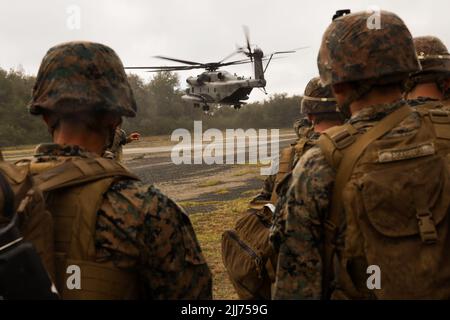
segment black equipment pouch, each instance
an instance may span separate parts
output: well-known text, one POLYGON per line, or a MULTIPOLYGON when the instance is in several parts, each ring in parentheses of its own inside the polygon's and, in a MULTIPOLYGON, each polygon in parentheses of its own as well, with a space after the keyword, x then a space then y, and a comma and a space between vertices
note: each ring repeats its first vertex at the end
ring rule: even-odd
POLYGON ((40 258, 32 244, 24 241, 19 231, 18 224, 18 216, 14 209, 14 194, 8 182, 0 171, 0 190, 3 194, 4 200, 3 215, 11 219, 7 226, 0 229, 0 299, 7 300, 15 300, 34 299, 38 300, 49 299, 53 300, 58 299, 58 295, 40 258))

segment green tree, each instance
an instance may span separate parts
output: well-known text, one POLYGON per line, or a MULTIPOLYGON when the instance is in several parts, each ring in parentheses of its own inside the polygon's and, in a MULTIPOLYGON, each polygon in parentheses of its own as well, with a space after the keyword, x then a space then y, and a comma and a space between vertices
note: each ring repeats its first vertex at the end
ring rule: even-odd
POLYGON ((23 144, 32 144, 49 140, 49 136, 46 129, 42 124, 42 120, 29 114, 26 109, 26 106, 30 100, 32 87, 35 81, 35 78, 13 70, 7 71, 0 69, 0 117, 1 121, 0 126, 0 146, 7 146, 23 144))

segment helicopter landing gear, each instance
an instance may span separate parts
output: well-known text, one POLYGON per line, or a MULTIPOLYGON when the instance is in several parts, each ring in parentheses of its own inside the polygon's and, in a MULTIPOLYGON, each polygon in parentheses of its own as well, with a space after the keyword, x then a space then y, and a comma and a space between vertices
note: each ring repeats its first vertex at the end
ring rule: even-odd
POLYGON ((242 105, 240 104, 235 104, 237 105, 233 105, 233 107, 235 110, 239 110, 240 109, 242 105))

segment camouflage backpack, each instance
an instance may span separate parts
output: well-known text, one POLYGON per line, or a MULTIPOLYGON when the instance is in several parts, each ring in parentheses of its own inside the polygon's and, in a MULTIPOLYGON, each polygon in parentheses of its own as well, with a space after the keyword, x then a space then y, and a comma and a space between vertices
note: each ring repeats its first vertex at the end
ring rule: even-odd
POLYGON ((415 134, 391 138, 379 139, 414 111, 408 106, 404 106, 386 117, 363 135, 349 124, 327 130, 321 137, 318 143, 332 167, 337 171, 329 215, 325 221, 323 258, 324 264, 323 290, 326 298, 348 298, 411 299, 450 298, 450 219, 450 156, 450 114, 441 110, 419 110, 421 125, 415 134), (381 288, 368 290, 368 266, 376 266, 381 273, 381 288), (344 243, 336 242, 339 226, 346 225, 344 243))
POLYGON ((50 277, 54 273, 53 236, 52 217, 46 209, 42 194, 34 185, 28 167, 20 167, 4 162, 0 162, 0 270, 0 296, 4 299, 56 299, 57 295, 50 277))
POLYGON ((281 184, 285 183, 292 170, 295 156, 299 157, 306 149, 305 147, 310 140, 305 137, 288 147, 282 150, 280 159, 279 170, 275 179, 275 186, 272 192, 271 200, 264 203, 262 202, 251 206, 237 222, 234 229, 225 231, 222 236, 222 254, 223 262, 232 283, 240 299, 249 300, 260 299, 271 300, 271 288, 272 284, 275 280, 275 273, 277 261, 277 254, 269 242, 270 228, 272 224, 273 214, 278 197, 277 192, 281 184))

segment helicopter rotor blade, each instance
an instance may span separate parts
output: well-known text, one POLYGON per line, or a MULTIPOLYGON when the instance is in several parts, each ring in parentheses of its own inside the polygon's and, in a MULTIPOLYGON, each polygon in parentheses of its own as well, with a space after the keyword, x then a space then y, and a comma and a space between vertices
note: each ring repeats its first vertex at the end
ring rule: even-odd
POLYGON ((148 69, 182 69, 187 67, 181 66, 156 66, 158 67, 153 66, 149 67, 142 66, 137 66, 133 67, 124 67, 124 69, 131 70, 148 69))
POLYGON ((296 53, 298 51, 303 49, 310 48, 306 46, 305 47, 301 47, 289 50, 283 51, 278 51, 267 54, 264 56, 267 57, 272 55, 283 54, 296 53))
MULTIPOLYGON (((184 66, 149 66, 151 67, 138 66, 124 67, 124 69, 131 70, 147 70, 147 72, 171 71, 183 71, 197 69, 207 69, 213 67, 213 69, 217 69, 223 66, 239 65, 242 64, 253 63, 249 58, 246 59, 238 60, 222 63, 214 63, 198 65, 184 66)), ((267 57, 263 57, 262 61, 275 60, 281 59, 284 57, 274 57, 271 59, 267 57)))
POLYGON ((253 62, 253 53, 251 49, 250 38, 250 34, 248 26, 244 25, 243 27, 244 33, 246 39, 246 43, 248 52, 248 56, 249 56, 252 62, 253 62))
POLYGON ((188 70, 198 68, 203 68, 203 66, 153 66, 151 67, 124 67, 124 69, 131 70, 143 70, 141 69, 148 70, 188 70))
POLYGON ((276 54, 283 54, 294 53, 297 51, 293 50, 288 50, 290 51, 281 51, 273 52, 274 56, 276 54))
POLYGON ((217 63, 220 64, 227 60, 235 55, 239 53, 239 47, 238 49, 234 51, 230 54, 228 55, 224 58, 217 63))
POLYGON ((250 63, 253 62, 249 59, 241 59, 243 60, 238 60, 222 63, 219 64, 219 66, 227 66, 231 65, 240 64, 250 63))
POLYGON ((247 48, 249 52, 250 53, 251 53, 250 36, 249 30, 248 26, 244 25, 243 28, 246 41, 247 48))
POLYGON ((156 72, 167 71, 171 72, 178 71, 183 71, 197 69, 203 69, 203 67, 197 66, 185 66, 187 67, 175 68, 168 68, 160 67, 151 69, 146 71, 147 72, 156 72))
MULTIPOLYGON (((220 64, 219 66, 224 66, 237 65, 249 63, 251 63, 253 62, 249 59, 244 59, 242 60, 238 60, 225 63, 220 64)), ((265 57, 261 60, 264 61, 266 61, 270 59, 269 57, 265 57)), ((278 58, 273 58, 270 60, 275 60, 282 59, 282 57, 276 57, 278 58)))
POLYGON ((202 63, 196 62, 185 60, 184 60, 173 58, 162 56, 153 56, 156 58, 172 61, 181 63, 191 65, 205 65, 202 63))

